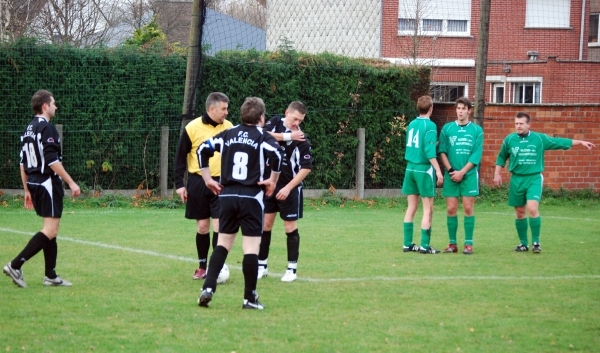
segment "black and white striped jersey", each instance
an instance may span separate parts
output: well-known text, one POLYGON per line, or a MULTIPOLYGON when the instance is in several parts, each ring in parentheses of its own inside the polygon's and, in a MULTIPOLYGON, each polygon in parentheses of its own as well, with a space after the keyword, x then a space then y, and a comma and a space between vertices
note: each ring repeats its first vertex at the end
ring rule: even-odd
POLYGON ((36 115, 26 128, 21 137, 21 141, 20 164, 24 166, 26 174, 34 174, 38 173, 48 175, 56 175, 49 166, 54 163, 58 162, 62 162, 61 143, 59 134, 55 127, 51 124, 43 117, 36 115))
MULTIPOLYGON (((312 169, 312 158, 310 142, 306 139, 305 141, 282 141, 278 143, 285 149, 286 163, 282 168, 278 183, 284 185, 290 182, 297 174, 302 169, 312 169)), ((274 116, 265 124, 264 129, 271 132, 278 133, 288 133, 292 131, 284 125, 285 117, 278 116, 274 116)))
POLYGON ((260 127, 241 124, 222 132, 207 140, 199 146, 197 152, 200 168, 208 168, 208 161, 215 151, 221 153, 221 170, 220 183, 225 186, 232 185, 257 186, 257 182, 265 180, 266 159, 269 160, 270 171, 280 172, 284 157, 276 140, 260 127))

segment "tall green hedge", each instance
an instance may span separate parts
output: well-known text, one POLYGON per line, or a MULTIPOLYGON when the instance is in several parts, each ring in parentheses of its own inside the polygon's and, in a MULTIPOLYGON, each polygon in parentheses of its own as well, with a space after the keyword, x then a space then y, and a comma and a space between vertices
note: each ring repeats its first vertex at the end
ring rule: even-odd
MULTIPOLYGON (((84 49, 38 44, 28 39, 9 44, 3 44, 0 51, 0 115, 0 188, 21 188, 18 169, 19 135, 32 116, 29 102, 32 94, 41 87, 54 92, 59 109, 53 122, 64 126, 64 164, 77 181, 96 188, 127 189, 142 187, 156 188, 158 184, 160 126, 168 125, 170 129, 170 176, 180 127, 185 78, 186 58, 178 55, 166 55, 161 52, 129 49, 84 49)), ((290 101, 301 100, 308 106, 308 112, 302 127, 312 143, 315 165, 305 184, 310 188, 354 188, 357 139, 356 132, 361 126, 366 129, 366 162, 365 172, 367 188, 399 188, 404 168, 404 123, 415 116, 415 98, 429 91, 429 70, 422 68, 405 68, 393 67, 377 60, 354 60, 329 54, 312 55, 293 52, 277 52, 235 51, 204 58, 202 69, 202 87, 198 94, 199 113, 204 107, 204 99, 212 90, 226 93, 231 99, 229 120, 239 123, 239 109, 246 96, 263 97, 267 106, 267 115, 282 114, 290 101)))

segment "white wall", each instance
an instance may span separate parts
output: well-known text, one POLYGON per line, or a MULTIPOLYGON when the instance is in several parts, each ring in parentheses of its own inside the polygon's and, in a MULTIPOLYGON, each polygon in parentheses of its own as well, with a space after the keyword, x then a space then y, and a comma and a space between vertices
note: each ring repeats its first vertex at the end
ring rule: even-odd
POLYGON ((267 1, 267 50, 272 51, 276 50, 281 43, 280 39, 285 37, 292 42, 295 49, 299 51, 314 53, 328 52, 351 57, 358 57, 379 58, 381 45, 381 0, 278 0, 274 1, 267 1))

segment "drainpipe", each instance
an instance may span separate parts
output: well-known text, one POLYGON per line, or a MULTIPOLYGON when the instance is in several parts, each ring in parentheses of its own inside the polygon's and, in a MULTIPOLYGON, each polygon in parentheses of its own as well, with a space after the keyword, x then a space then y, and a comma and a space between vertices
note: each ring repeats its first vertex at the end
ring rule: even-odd
POLYGON ((579 57, 579 61, 583 60, 583 54, 584 36, 585 18, 585 14, 586 0, 583 0, 582 3, 581 27, 580 30, 580 40, 579 57))

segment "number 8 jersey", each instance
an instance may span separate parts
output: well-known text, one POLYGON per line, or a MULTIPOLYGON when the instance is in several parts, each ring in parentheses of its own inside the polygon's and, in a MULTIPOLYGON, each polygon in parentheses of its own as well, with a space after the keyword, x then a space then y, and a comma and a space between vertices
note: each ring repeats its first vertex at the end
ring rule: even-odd
POLYGON ((239 125, 220 133, 201 144, 197 151, 200 169, 208 167, 208 161, 215 151, 221 153, 221 178, 220 183, 224 186, 237 184, 247 186, 257 186, 258 181, 264 181, 265 171, 265 162, 268 158, 272 172, 280 172, 282 161, 284 157, 276 140, 268 133, 258 126, 239 125))
POLYGON ((62 157, 60 141, 60 137, 56 128, 43 117, 39 116, 35 116, 25 130, 21 138, 21 142, 22 146, 20 154, 20 164, 24 166, 26 174, 35 174, 56 175, 49 166, 54 163, 58 162, 62 162, 62 157))

